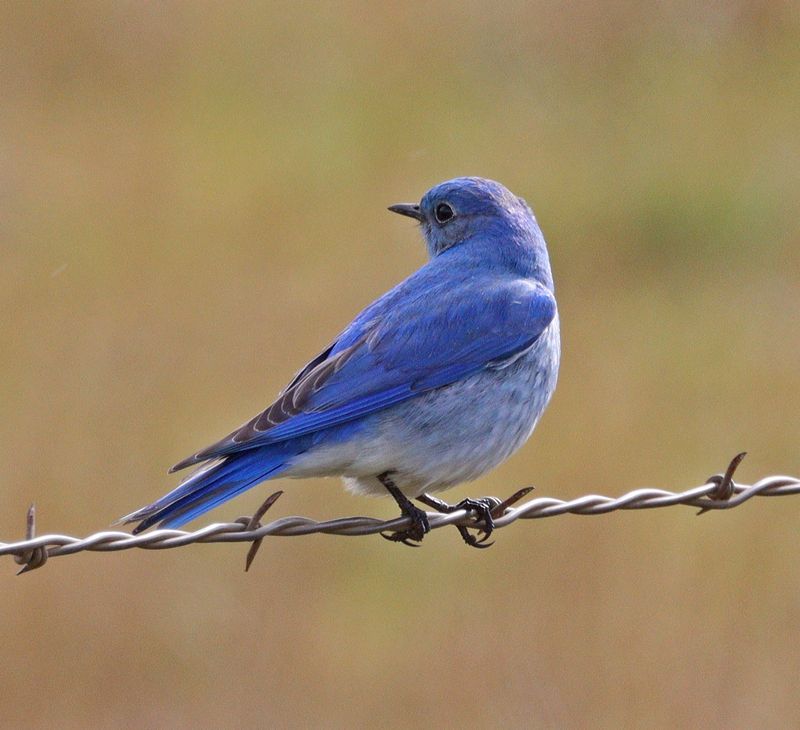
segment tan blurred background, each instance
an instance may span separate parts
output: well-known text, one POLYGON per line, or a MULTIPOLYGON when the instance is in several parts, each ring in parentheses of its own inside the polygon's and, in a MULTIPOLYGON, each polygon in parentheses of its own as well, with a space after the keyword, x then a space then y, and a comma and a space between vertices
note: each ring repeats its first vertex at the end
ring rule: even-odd
MULTIPOLYGON (((680 490, 700 483, 739 450, 749 450, 740 479, 800 471, 800 11, 796 3, 488 3, 318 4, 7 2, 0 5, 0 540, 20 538, 29 501, 39 506, 39 531, 87 535, 171 488, 166 467, 250 417, 358 310, 425 261, 414 225, 384 210, 454 175, 475 174, 498 179, 532 203, 549 242, 562 318, 563 358, 558 393, 530 444, 501 468, 447 496, 499 494, 533 483, 541 496, 615 495, 642 485, 680 490)), ((800 501, 787 497, 697 519, 689 508, 536 521, 504 529, 491 551, 469 550, 453 530, 436 531, 415 551, 372 538, 268 539, 249 575, 242 573, 244 546, 201 546, 155 553, 86 554, 57 560, 20 579, 10 558, 0 562, 0 726, 57 727, 675 727, 774 728, 799 726, 800 501)), ((335 481, 290 482, 272 514, 394 516, 392 502, 348 496, 335 481)), ((267 493, 264 486, 212 513, 207 522, 251 512, 267 493)))

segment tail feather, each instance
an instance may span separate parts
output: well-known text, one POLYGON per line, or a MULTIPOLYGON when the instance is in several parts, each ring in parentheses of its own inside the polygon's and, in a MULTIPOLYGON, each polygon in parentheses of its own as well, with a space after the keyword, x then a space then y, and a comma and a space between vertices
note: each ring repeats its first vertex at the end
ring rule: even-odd
POLYGON ((124 523, 139 522, 132 534, 137 534, 158 523, 162 527, 178 527, 267 479, 278 475, 286 466, 287 453, 273 454, 271 458, 256 449, 218 461, 195 472, 168 494, 151 504, 121 519, 124 523))

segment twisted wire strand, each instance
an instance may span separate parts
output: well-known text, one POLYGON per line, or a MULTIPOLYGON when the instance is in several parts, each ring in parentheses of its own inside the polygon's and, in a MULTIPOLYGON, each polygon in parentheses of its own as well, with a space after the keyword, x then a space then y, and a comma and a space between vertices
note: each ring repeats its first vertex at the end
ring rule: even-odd
MULTIPOLYGON (((191 532, 174 529, 159 529, 135 536, 121 531, 101 531, 83 538, 54 534, 35 537, 35 515, 32 507, 28 512, 27 539, 11 543, 0 542, 0 555, 12 555, 17 563, 23 565, 20 573, 41 567, 48 558, 73 554, 84 551, 107 552, 137 548, 151 550, 175 548, 197 543, 242 542, 253 543, 247 562, 248 568, 262 539, 268 536, 293 537, 319 533, 352 537, 399 531, 409 526, 409 518, 401 517, 387 521, 361 516, 349 517, 319 522, 306 517, 296 516, 283 517, 263 525, 258 522, 261 514, 227 523, 215 523, 191 532)), ((494 515, 494 529, 502 528, 522 519, 539 519, 567 514, 598 515, 618 510, 642 510, 684 505, 699 509, 699 514, 708 511, 734 508, 757 496, 766 497, 788 496, 800 493, 800 478, 779 475, 766 477, 751 485, 737 484, 732 480, 732 474, 743 455, 737 455, 725 475, 715 475, 705 484, 677 493, 654 488, 639 488, 615 498, 591 494, 568 500, 545 497, 534 498, 515 506, 506 506, 528 490, 522 490, 504 503, 496 502, 501 511, 494 515)), ((428 513, 431 530, 455 524, 480 530, 481 524, 470 511, 461 509, 450 513, 428 513)), ((266 502, 262 513, 276 500, 280 493, 274 493, 266 502)))

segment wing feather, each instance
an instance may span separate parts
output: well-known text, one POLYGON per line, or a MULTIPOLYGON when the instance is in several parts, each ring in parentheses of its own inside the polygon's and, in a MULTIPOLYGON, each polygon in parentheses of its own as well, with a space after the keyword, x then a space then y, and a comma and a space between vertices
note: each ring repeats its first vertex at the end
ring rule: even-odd
POLYGON ((271 443, 283 441, 346 422, 465 377, 486 367, 495 367, 529 349, 553 319, 557 308, 552 293, 540 284, 523 279, 500 282, 482 279, 463 282, 461 287, 441 284, 427 287, 424 296, 400 298, 395 289, 362 313, 335 342, 304 367, 269 407, 223 439, 176 464, 172 470, 271 443), (440 306, 430 306, 438 296, 440 306))

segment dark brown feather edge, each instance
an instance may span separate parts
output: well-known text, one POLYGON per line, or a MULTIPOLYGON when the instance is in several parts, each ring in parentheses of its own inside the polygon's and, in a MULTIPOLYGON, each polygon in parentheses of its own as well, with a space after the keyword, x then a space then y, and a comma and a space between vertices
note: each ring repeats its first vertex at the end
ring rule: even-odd
POLYGON ((179 462, 169 469, 169 474, 210 459, 225 456, 218 451, 234 445, 245 445, 273 427, 280 424, 301 413, 313 395, 318 392, 328 379, 340 370, 352 356, 366 341, 365 337, 331 357, 330 355, 335 343, 328 347, 299 372, 270 406, 222 439, 179 462))

